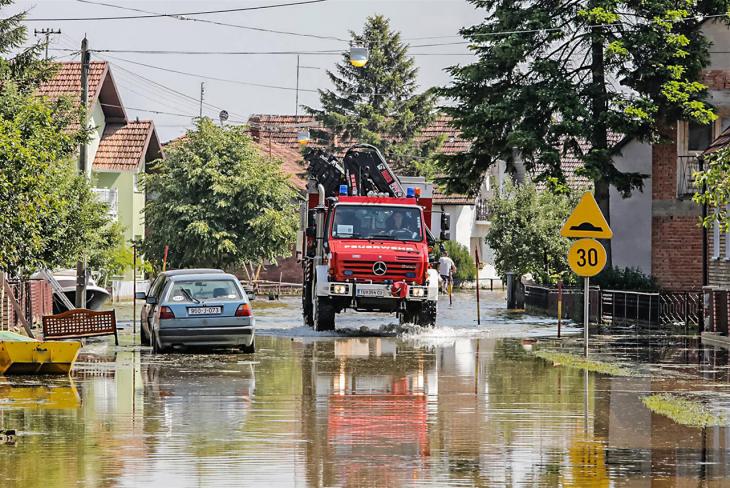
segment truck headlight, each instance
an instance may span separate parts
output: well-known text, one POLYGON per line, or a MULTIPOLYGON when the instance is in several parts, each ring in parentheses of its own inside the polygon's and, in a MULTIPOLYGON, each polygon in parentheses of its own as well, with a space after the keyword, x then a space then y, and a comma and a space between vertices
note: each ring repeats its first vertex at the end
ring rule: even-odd
POLYGON ((348 286, 344 284, 333 284, 331 288, 332 295, 333 294, 338 295, 344 295, 348 294, 348 286))
POLYGON ((417 298, 421 298, 426 296, 426 289, 421 287, 414 287, 412 288, 411 289, 411 294, 412 296, 417 298))

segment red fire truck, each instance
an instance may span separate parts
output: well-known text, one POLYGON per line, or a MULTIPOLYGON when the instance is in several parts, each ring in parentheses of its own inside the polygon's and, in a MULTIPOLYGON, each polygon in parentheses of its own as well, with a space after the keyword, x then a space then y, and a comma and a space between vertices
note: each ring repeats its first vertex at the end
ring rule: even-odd
MULTIPOLYGON (((430 265, 435 239, 430 232, 431 222, 432 186, 422 178, 398 178, 392 171, 380 152, 371 145, 356 145, 348 150, 342 160, 320 149, 312 149, 305 157, 309 164, 308 203, 303 205, 299 247, 303 270, 303 312, 305 323, 320 331, 335 329, 335 315, 347 308, 359 311, 397 313, 401 322, 427 326, 436 324, 439 274, 430 265)), ((442 239, 448 239, 449 218, 445 215, 442 219, 442 239)))

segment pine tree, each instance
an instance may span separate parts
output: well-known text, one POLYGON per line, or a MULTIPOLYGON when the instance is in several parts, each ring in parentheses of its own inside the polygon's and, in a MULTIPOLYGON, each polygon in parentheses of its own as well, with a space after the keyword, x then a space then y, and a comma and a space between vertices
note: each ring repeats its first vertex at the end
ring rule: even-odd
POLYGON ((367 143, 378 147, 392 166, 398 171, 409 174, 417 174, 442 141, 438 139, 422 142, 417 141, 418 134, 435 118, 435 100, 432 92, 417 93, 417 70, 413 58, 407 55, 408 46, 401 41, 400 34, 392 30, 388 19, 380 15, 367 18, 362 35, 351 32, 352 44, 367 47, 369 51, 369 60, 365 67, 358 68, 351 65, 349 52, 344 53, 334 72, 327 71, 335 90, 319 90, 322 110, 306 107, 306 111, 320 121, 327 130, 314 135, 332 150, 339 151, 355 143, 367 143))
POLYGON ((648 2, 619 3, 607 0, 579 0, 568 2, 553 0, 468 0, 489 14, 484 22, 461 31, 478 57, 476 63, 449 68, 454 82, 440 92, 454 103, 444 110, 455 118, 454 124, 472 144, 469 152, 442 160, 452 189, 473 189, 478 186, 486 169, 499 159, 511 165, 517 153, 527 168, 547 182, 565 182, 559 161, 566 152, 573 152, 583 163, 582 174, 593 180, 595 195, 605 216, 610 217, 609 187, 613 186, 626 197, 643 186, 645 175, 618 171, 612 159, 619 154, 622 140, 656 141, 666 135, 667 123, 681 118, 709 124, 716 117, 703 98, 707 89, 697 80, 708 61, 708 43, 700 32, 704 15, 726 14, 728 1, 712 0, 700 3, 659 0, 648 2))
MULTIPOLYGON (((40 82, 49 78, 54 73, 52 65, 40 59, 39 55, 44 45, 37 43, 25 48, 21 48, 27 40, 27 29, 22 23, 26 13, 19 12, 5 17, 0 12, 0 90, 4 89, 8 81, 12 80, 13 85, 25 92, 32 91, 40 82)), ((0 0, 0 9, 13 4, 14 0, 0 0)))

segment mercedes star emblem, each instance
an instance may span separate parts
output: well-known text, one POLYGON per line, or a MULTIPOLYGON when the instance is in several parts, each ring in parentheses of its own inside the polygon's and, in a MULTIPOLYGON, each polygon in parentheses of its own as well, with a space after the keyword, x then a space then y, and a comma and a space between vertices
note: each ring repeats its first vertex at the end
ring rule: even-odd
POLYGON ((384 275, 387 271, 387 267, 385 263, 381 261, 379 261, 373 264, 373 273, 376 275, 380 276, 384 275))

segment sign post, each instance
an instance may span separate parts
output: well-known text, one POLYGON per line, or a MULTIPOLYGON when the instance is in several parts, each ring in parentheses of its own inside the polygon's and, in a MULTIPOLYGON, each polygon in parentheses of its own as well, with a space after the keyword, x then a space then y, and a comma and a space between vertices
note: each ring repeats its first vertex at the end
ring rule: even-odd
POLYGON ((580 238, 572 244, 568 254, 568 262, 572 270, 579 276, 584 277, 584 355, 588 357, 589 322, 590 304, 590 277, 597 275, 606 266, 607 256, 605 249, 596 239, 611 239, 613 234, 605 218, 601 212, 591 192, 586 192, 572 213, 567 219, 560 232, 563 237, 580 238))

